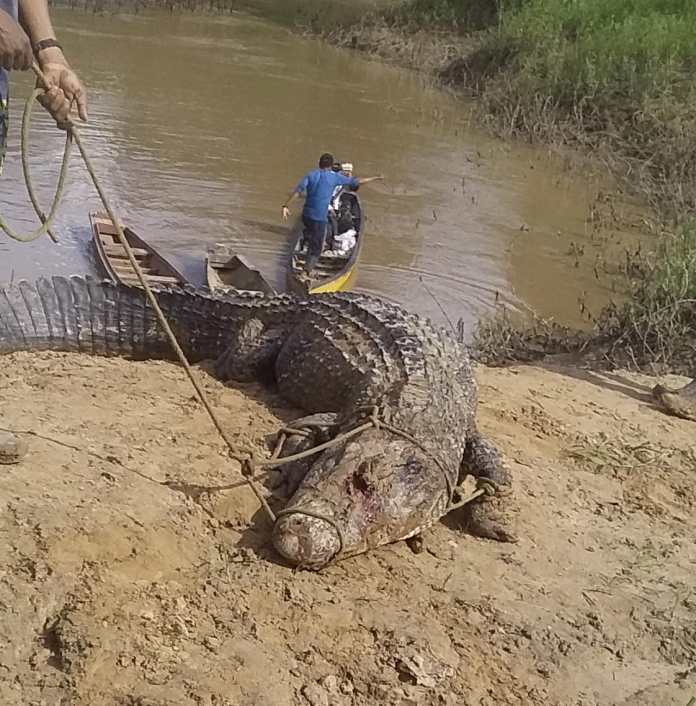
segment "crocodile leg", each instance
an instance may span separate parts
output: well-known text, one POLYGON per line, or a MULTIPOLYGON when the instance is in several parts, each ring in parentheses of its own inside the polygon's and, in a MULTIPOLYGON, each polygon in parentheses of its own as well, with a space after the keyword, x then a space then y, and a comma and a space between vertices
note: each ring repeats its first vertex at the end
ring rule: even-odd
POLYGON ((285 334, 282 328, 267 328, 259 319, 253 318, 240 325, 229 345, 215 363, 215 374, 223 380, 231 380, 242 382, 273 379, 273 365, 282 345, 285 334))
POLYGON ((504 464, 500 452, 474 428, 469 436, 464 452, 460 473, 460 481, 467 475, 475 477, 479 486, 486 488, 486 481, 492 492, 481 496, 463 508, 465 528, 473 534, 485 538, 514 543, 517 539, 510 524, 510 510, 507 505, 511 491, 511 474, 504 464))
POLYGON ((670 389, 658 384, 653 388, 652 393, 654 399, 663 410, 670 414, 687 420, 696 421, 696 378, 683 387, 678 389, 670 389))
MULTIPOLYGON (((338 415, 334 413, 320 413, 294 420, 290 428, 304 433, 280 432, 287 434, 279 458, 290 456, 308 450, 333 438, 336 432, 336 424, 338 415)), ((283 497, 290 498, 295 492, 306 475, 312 463, 316 460, 317 456, 313 455, 278 467, 279 476, 274 481, 272 487, 274 491, 279 491, 283 497)))

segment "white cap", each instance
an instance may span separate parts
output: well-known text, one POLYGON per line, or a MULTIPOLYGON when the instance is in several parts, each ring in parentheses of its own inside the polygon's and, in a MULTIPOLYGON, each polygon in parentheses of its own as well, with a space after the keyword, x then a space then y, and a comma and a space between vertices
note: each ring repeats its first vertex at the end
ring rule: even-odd
POLYGON ((341 164, 341 169, 344 171, 353 171, 353 164, 349 162, 345 162, 341 164))

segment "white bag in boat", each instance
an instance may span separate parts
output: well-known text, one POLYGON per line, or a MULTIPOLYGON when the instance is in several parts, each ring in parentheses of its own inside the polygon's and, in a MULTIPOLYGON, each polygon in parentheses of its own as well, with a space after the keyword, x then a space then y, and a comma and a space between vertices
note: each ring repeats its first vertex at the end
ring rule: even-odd
POLYGON ((333 245, 334 249, 344 253, 348 252, 355 246, 357 233, 355 229, 350 229, 347 231, 335 236, 333 245))

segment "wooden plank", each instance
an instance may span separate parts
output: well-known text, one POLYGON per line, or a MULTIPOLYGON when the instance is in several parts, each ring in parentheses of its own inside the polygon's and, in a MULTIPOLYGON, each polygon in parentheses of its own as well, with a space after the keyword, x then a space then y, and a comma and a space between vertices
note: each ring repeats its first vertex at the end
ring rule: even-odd
MULTIPOLYGON (((135 275, 135 271, 131 266, 119 267, 115 266, 113 268, 116 273, 120 275, 135 275)), ((152 275, 156 274, 156 271, 146 268, 141 268, 144 274, 148 275, 152 275)))
MULTIPOLYGON (((104 250, 108 255, 112 255, 118 257, 127 257, 125 249, 122 245, 110 245, 104 244, 104 250)), ((131 247, 133 254, 137 257, 145 257, 151 254, 147 250, 140 248, 135 247, 131 247)))
MULTIPOLYGON (((148 282, 176 283, 179 281, 176 277, 166 276, 157 276, 147 274, 146 278, 148 282)), ((124 281, 129 280, 133 280, 139 283, 139 280, 133 271, 127 277, 123 277, 124 281)))
POLYGON ((100 234, 117 235, 118 231, 112 222, 108 220, 95 220, 97 230, 100 234))

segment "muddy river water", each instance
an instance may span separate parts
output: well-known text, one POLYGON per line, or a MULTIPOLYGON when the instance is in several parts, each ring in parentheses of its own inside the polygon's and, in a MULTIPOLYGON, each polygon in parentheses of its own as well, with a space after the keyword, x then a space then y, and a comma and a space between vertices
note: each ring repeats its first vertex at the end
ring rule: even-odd
MULTIPOLYGON (((586 290, 591 303, 607 296, 586 257, 578 268, 569 251, 589 241, 588 208, 597 187, 570 175, 540 151, 498 142, 470 127, 462 100, 426 85, 417 76, 293 34, 275 25, 243 15, 216 17, 153 15, 103 16, 61 10, 53 15, 67 54, 89 88, 91 124, 82 133, 108 191, 124 220, 158 248, 195 281, 202 281, 205 247, 216 242, 230 242, 250 259, 278 286, 283 286, 290 230, 280 222, 280 207, 290 189, 326 149, 355 164, 357 176, 384 173, 386 180, 360 190, 367 215, 367 238, 355 288, 396 300, 442 323, 462 317, 468 325, 499 301, 571 323, 579 321, 578 297, 586 290)), ((59 220, 60 245, 45 240, 24 246, 0 238, 0 281, 49 273, 94 273, 87 214, 100 204, 76 155, 59 220)), ((20 100, 29 92, 29 76, 15 73, 11 142, 2 182, 0 209, 16 226, 33 226, 18 158, 20 100)), ((32 135, 34 178, 47 201, 62 149, 61 137, 45 116, 38 116, 32 135)))

